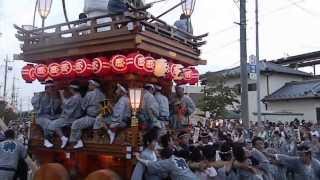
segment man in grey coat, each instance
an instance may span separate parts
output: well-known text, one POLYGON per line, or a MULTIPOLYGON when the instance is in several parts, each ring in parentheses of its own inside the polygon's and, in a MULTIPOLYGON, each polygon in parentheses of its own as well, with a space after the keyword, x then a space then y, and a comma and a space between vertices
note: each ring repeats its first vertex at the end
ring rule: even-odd
POLYGON ((51 121, 58 118, 60 116, 61 108, 61 99, 60 99, 52 81, 47 81, 45 85, 45 92, 43 93, 36 93, 32 99, 31 98, 31 102, 33 106, 36 113, 36 118, 35 122, 42 128, 44 135, 44 145, 46 146, 50 146, 50 142, 47 138, 49 137, 50 133, 51 132, 47 129, 51 121))
POLYGON ((279 163, 295 173, 295 175, 294 179, 297 180, 319 180, 320 178, 320 162, 314 158, 312 157, 312 153, 309 147, 303 145, 299 147, 298 148, 298 152, 299 156, 289 156, 281 154, 269 154, 270 157, 272 157, 279 163))
POLYGON ((170 112, 169 111, 169 105, 168 98, 162 94, 162 87, 157 85, 155 87, 155 98, 157 101, 159 105, 159 119, 162 121, 167 122, 169 119, 170 112))
POLYGON ((85 112, 85 116, 79 119, 75 120, 72 124, 71 129, 70 142, 73 143, 77 143, 72 147, 76 149, 81 148, 84 146, 82 141, 81 138, 81 131, 86 128, 92 127, 94 124, 97 117, 100 113, 102 107, 101 102, 105 99, 105 95, 103 94, 99 88, 100 87, 100 83, 94 80, 89 80, 88 92, 86 94, 81 103, 82 110, 85 112))
POLYGON ((191 37, 186 34, 188 33, 192 35, 193 33, 193 28, 190 20, 189 20, 187 15, 183 14, 181 14, 180 19, 175 22, 174 25, 176 28, 180 30, 176 33, 182 37, 189 38, 191 37), (181 31, 183 32, 180 32, 181 31), (184 32, 186 33, 183 33, 184 32))
POLYGON ((163 149, 162 151, 171 151, 171 153, 166 153, 166 156, 169 156, 167 157, 163 157, 163 159, 158 161, 152 161, 143 159, 138 153, 136 156, 137 160, 141 163, 146 166, 149 173, 152 174, 159 175, 164 174, 168 174, 171 180, 196 180, 198 179, 195 174, 191 171, 185 159, 174 156, 171 150, 167 149, 163 149))
MULTIPOLYGON (((152 161, 154 162, 158 160, 157 156, 156 155, 156 149, 158 136, 159 132, 157 131, 160 129, 156 128, 151 128, 143 137, 144 149, 141 153, 140 157, 143 159, 152 161)), ((131 180, 141 180, 145 179, 150 180, 162 180, 161 175, 154 174, 150 174, 147 170, 147 169, 142 163, 138 162, 137 163, 131 176, 131 180)))
POLYGON ((131 112, 130 101, 128 96, 128 92, 122 85, 118 84, 117 85, 116 94, 119 98, 115 105, 113 107, 112 115, 110 116, 97 118, 94 125, 94 129, 99 129, 102 127, 102 123, 104 123, 109 127, 107 131, 110 139, 110 143, 111 145, 114 141, 116 136, 116 129, 119 128, 124 128, 128 126, 129 120, 131 116, 131 112))
POLYGON ((192 99, 188 96, 184 94, 184 86, 180 85, 175 87, 176 94, 171 101, 170 105, 171 107, 171 126, 175 129, 185 128, 185 127, 189 125, 189 117, 195 112, 196 108, 196 107, 192 99))
POLYGON ((18 163, 20 159, 26 159, 27 155, 27 152, 24 146, 20 143, 14 140, 15 138, 15 133, 13 130, 9 129, 4 132, 6 139, 7 140, 0 142, 0 179, 3 180, 13 180, 15 173, 16 172, 18 167, 18 163))
MULTIPOLYGON (((82 98, 80 92, 80 88, 77 84, 72 84, 60 94, 63 101, 62 112, 60 118, 55 120, 50 123, 48 129, 52 132, 56 132, 56 133, 60 138, 62 143, 61 144, 61 148, 63 148, 67 145, 68 139, 69 138, 65 137, 63 133, 61 128, 71 126, 74 121, 82 116, 81 102, 82 98)), ((53 143, 49 145, 48 148, 53 147, 53 143)))
POLYGON ((159 120, 159 105, 153 94, 155 89, 153 85, 151 84, 146 84, 144 87, 144 93, 142 101, 141 110, 140 114, 143 119, 147 124, 148 128, 157 127, 162 128, 162 126, 159 120))

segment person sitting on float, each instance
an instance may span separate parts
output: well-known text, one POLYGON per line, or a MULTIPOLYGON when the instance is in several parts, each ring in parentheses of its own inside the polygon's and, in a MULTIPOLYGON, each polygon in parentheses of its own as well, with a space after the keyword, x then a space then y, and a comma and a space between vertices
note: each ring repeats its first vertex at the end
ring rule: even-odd
MULTIPOLYGON (((71 126, 74 121, 82 116, 83 112, 82 113, 81 102, 82 98, 80 92, 80 88, 76 83, 72 84, 67 88, 66 87, 64 91, 60 91, 60 95, 62 100, 63 100, 62 111, 60 118, 55 120, 50 123, 48 128, 52 134, 51 135, 52 137, 53 132, 57 132, 56 133, 60 138, 62 143, 61 144, 61 148, 63 148, 67 145, 68 139, 63 133, 61 128, 71 126)), ((47 148, 53 147, 53 146, 52 142, 45 147, 49 147, 47 148)))
POLYGON ((61 101, 55 88, 54 85, 53 81, 46 81, 45 87, 45 91, 42 93, 35 93, 31 100, 31 103, 33 107, 36 114, 36 116, 35 123, 41 127, 43 131, 44 137, 44 144, 46 147, 50 147, 51 145, 50 141, 48 139, 50 132, 48 128, 49 125, 52 120, 56 119, 60 116, 61 108, 61 101))
POLYGON ((99 129, 102 127, 103 123, 109 127, 107 131, 109 136, 110 142, 111 145, 114 141, 116 136, 116 129, 120 128, 124 128, 128 126, 130 119, 131 115, 130 102, 128 95, 128 91, 121 85, 117 83, 117 88, 115 92, 116 94, 119 98, 116 104, 114 105, 112 115, 105 117, 103 117, 97 118, 94 127, 94 129, 99 129))
POLYGON ((154 85, 150 84, 145 84, 144 89, 144 93, 142 101, 141 108, 139 115, 139 119, 144 122, 148 129, 149 128, 156 127, 163 128, 162 125, 162 124, 159 120, 159 105, 156 99, 153 94, 154 94, 155 90, 154 85))
POLYGON ((109 0, 108 7, 108 12, 111 14, 122 14, 127 11, 129 10, 129 5, 135 8, 140 8, 144 6, 144 0, 109 0))
POLYGON ((89 80, 88 91, 85 96, 82 100, 81 106, 83 111, 85 112, 85 116, 74 121, 72 124, 71 128, 70 143, 77 143, 72 147, 75 149, 82 148, 84 145, 82 139, 81 141, 82 130, 93 126, 96 119, 100 113, 102 107, 101 103, 105 98, 105 96, 99 88, 101 86, 99 82, 95 80, 89 80))
POLYGON ((183 14, 181 14, 180 17, 180 19, 175 22, 174 25, 178 30, 181 30, 176 33, 182 37, 186 38, 190 38, 193 33, 193 28, 190 20, 189 20, 187 15, 183 14), (188 35, 189 34, 191 35, 188 35))
POLYGON ((162 121, 166 123, 169 121, 169 117, 170 113, 169 108, 169 103, 168 98, 164 95, 162 93, 162 87, 157 85, 155 85, 155 98, 157 101, 159 105, 159 110, 160 118, 159 116, 160 121, 162 121))

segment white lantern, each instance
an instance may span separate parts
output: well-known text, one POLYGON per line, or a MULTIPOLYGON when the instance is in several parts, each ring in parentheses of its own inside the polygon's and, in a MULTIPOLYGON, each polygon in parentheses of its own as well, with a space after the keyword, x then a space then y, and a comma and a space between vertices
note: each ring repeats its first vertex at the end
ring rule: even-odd
POLYGON ((142 88, 129 88, 129 94, 131 107, 134 113, 136 113, 140 106, 141 102, 142 92, 142 88))
POLYGON ((38 11, 41 17, 45 19, 49 14, 51 9, 52 1, 53 0, 39 0, 38 3, 38 11))
POLYGON ((157 77, 165 77, 168 71, 168 65, 167 60, 166 60, 162 58, 161 59, 157 59, 155 63, 154 75, 157 77))
POLYGON ((189 17, 193 14, 194 9, 196 1, 197 0, 181 0, 182 4, 182 9, 184 14, 189 17))

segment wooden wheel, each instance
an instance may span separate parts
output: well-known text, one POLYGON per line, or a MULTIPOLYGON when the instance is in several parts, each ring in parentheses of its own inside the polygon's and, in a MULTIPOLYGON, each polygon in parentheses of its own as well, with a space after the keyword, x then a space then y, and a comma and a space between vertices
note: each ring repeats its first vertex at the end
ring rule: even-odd
POLYGON ((42 165, 39 170, 35 173, 34 180, 70 180, 69 175, 65 167, 60 164, 56 163, 51 163, 43 165, 42 165))
POLYGON ((99 170, 92 173, 88 175, 86 179, 84 180, 120 180, 120 177, 114 172, 110 170, 104 169, 103 170, 99 170))

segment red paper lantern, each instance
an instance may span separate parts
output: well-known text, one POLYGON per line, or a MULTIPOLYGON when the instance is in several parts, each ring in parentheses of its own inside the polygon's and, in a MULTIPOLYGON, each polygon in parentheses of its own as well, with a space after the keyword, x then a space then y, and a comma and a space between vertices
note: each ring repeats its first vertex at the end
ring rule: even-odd
POLYGON ((130 73, 136 73, 141 74, 143 73, 143 69, 145 64, 145 58, 142 54, 138 53, 132 53, 128 55, 126 59, 127 66, 129 74, 130 73))
POLYGON ((145 56, 145 63, 143 68, 145 76, 146 75, 152 75, 154 72, 156 64, 156 60, 152 57, 151 56, 147 56, 146 58, 145 56))
POLYGON ((35 70, 35 74, 36 78, 40 81, 45 81, 48 76, 49 76, 48 69, 47 65, 43 64, 38 64, 37 66, 36 64, 35 70))
POLYGON ((192 78, 189 82, 190 85, 194 85, 198 83, 200 75, 199 71, 196 69, 194 68, 196 67, 190 67, 190 68, 192 71, 192 78))
POLYGON ((84 59, 79 59, 75 61, 74 68, 74 70, 78 76, 83 77, 89 77, 91 76, 93 72, 93 68, 92 63, 90 60, 83 58, 84 59))
POLYGON ((179 64, 177 64, 169 63, 169 69, 168 73, 166 77, 166 79, 173 80, 182 80, 183 78, 183 73, 182 68, 183 70, 183 65, 179 64))
POLYGON ((53 63, 49 64, 48 68, 48 72, 50 77, 55 80, 56 79, 60 79, 61 77, 61 71, 60 64, 58 63, 53 63))
POLYGON ((191 68, 185 68, 181 71, 183 71, 183 79, 181 80, 176 80, 175 82, 178 84, 185 84, 189 83, 192 79, 193 72, 191 68))
POLYGON ((31 83, 36 80, 35 72, 35 68, 33 64, 27 64, 27 65, 23 67, 21 73, 22 77, 26 82, 27 83, 31 83))
POLYGON ((75 78, 76 76, 76 74, 73 67, 74 67, 74 62, 72 61, 64 60, 66 61, 63 61, 60 63, 60 67, 61 77, 68 78, 75 78))
POLYGON ((110 74, 111 70, 111 68, 110 63, 108 59, 104 57, 96 57, 98 58, 94 58, 92 62, 93 69, 93 73, 99 76, 104 76, 110 74))
POLYGON ((128 68, 126 60, 126 57, 123 55, 113 55, 111 59, 111 63, 112 71, 118 74, 123 74, 128 72, 128 68))

